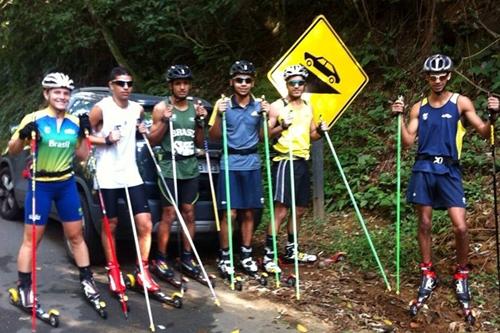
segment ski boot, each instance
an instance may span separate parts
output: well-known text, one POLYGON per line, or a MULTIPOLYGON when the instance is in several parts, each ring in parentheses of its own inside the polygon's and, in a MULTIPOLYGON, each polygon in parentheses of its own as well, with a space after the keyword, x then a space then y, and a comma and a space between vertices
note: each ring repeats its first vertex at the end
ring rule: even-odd
POLYGON ((239 264, 245 274, 258 282, 260 285, 265 286, 267 285, 267 278, 268 276, 266 272, 262 273, 263 274, 259 273, 257 262, 253 259, 252 254, 252 249, 242 246, 240 255, 240 259, 239 264))
MULTIPOLYGON (((33 306, 34 296, 30 287, 29 286, 25 287, 19 286, 16 288, 11 288, 8 290, 9 294, 9 300, 11 304, 19 308, 28 314, 32 313, 33 306)), ((36 317, 42 321, 50 325, 55 328, 59 326, 59 310, 51 309, 47 312, 43 310, 38 300, 38 297, 36 297, 36 317)))
POLYGON ((105 319, 107 318, 106 303, 101 300, 100 294, 95 284, 93 277, 89 277, 81 281, 81 287, 86 299, 93 307, 97 312, 101 318, 105 319))
POLYGON ((233 266, 232 268, 230 262, 229 253, 225 253, 223 250, 220 256, 217 261, 217 268, 222 279, 227 282, 231 283, 231 276, 233 276, 234 285, 231 286, 231 289, 235 289, 238 291, 242 291, 243 287, 243 281, 240 276, 235 276, 235 271, 233 266))
POLYGON ((453 276, 453 283, 455 288, 456 296, 461 306, 464 315, 464 319, 470 326, 474 326, 476 319, 473 313, 471 305, 471 296, 470 292, 468 279, 469 271, 468 267, 462 267, 458 266, 453 276))
POLYGON ((432 266, 432 263, 420 263, 421 274, 421 283, 418 292, 417 299, 412 301, 410 304, 409 313, 412 317, 416 316, 425 303, 430 297, 433 291, 437 287, 438 281, 437 276, 432 266))
MULTIPOLYGON (((297 258, 299 264, 311 264, 317 261, 317 256, 313 254, 309 254, 304 252, 300 252, 298 249, 298 253, 297 258)), ((292 243, 288 243, 285 248, 285 254, 283 257, 283 261, 286 263, 294 263, 295 261, 295 257, 294 244, 292 243)))
MULTIPOLYGON (((285 285, 289 287, 295 287, 296 281, 296 277, 292 274, 286 277, 282 277, 282 270, 279 265, 274 262, 274 253, 270 249, 266 247, 265 250, 265 254, 262 261, 262 266, 263 270, 272 275, 279 274, 279 281, 285 285)), ((277 283, 276 287, 281 287, 277 283)))
POLYGON ((110 262, 106 267, 110 290, 117 297, 121 304, 122 311, 127 319, 128 315, 129 309, 128 304, 128 298, 126 294, 126 288, 124 280, 118 264, 114 264, 110 262))
POLYGON ((138 266, 133 274, 127 274, 125 281, 126 286, 129 288, 139 292, 144 292, 144 285, 145 285, 149 296, 157 301, 170 305, 176 308, 181 308, 183 304, 182 298, 183 298, 182 294, 177 292, 172 293, 172 295, 168 296, 161 291, 159 286, 152 278, 149 271, 149 266, 147 260, 143 261, 144 277, 142 275, 138 266))
POLYGON ((157 276, 157 277, 183 292, 187 291, 187 281, 184 280, 182 281, 175 279, 175 275, 173 270, 169 267, 166 261, 161 259, 156 259, 151 261, 150 271, 157 276))
MULTIPOLYGON (((188 252, 183 252, 179 265, 179 270, 181 274, 185 274, 191 278, 208 287, 208 282, 205 277, 201 269, 194 259, 192 253, 188 252)), ((215 287, 215 276, 211 274, 207 276, 209 277, 212 287, 215 287)))

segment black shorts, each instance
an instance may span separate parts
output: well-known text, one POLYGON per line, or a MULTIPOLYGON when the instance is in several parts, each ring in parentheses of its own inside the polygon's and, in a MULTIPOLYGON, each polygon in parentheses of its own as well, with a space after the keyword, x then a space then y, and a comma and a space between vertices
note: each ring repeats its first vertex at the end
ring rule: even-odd
MULTIPOLYGON (((119 188, 115 189, 101 189, 102 191, 103 197, 108 218, 116 218, 118 215, 118 199, 121 198, 126 202, 126 196, 124 188, 119 188)), ((143 184, 142 184, 128 188, 133 214, 136 215, 140 213, 150 213, 149 206, 146 197, 145 189, 143 184)))
MULTIPOLYGON (((189 204, 194 205, 199 197, 199 177, 188 179, 177 179, 178 201, 179 204, 189 204)), ((159 178, 159 187, 162 194, 161 197, 161 201, 162 207, 172 206, 172 204, 167 193, 164 188, 163 183, 159 178)), ((172 196, 175 196, 173 179, 169 178, 165 178, 165 181, 169 189, 172 196)))
MULTIPOLYGON (((273 183, 274 201, 279 202, 288 207, 292 206, 291 205, 290 174, 290 160, 282 160, 277 162, 273 162, 272 169, 273 183)), ((294 174, 295 196, 295 205, 301 207, 307 207, 310 200, 310 177, 308 169, 307 161, 303 159, 293 160, 294 174)))

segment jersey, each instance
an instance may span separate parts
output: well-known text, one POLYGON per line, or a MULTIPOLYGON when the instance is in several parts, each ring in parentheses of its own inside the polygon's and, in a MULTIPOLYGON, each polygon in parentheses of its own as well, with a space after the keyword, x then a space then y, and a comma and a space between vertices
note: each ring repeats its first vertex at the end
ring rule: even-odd
POLYGON ((56 112, 52 108, 48 107, 47 108, 34 112, 25 116, 22 120, 15 133, 13 134, 12 139, 18 139, 20 130, 26 126, 29 122, 35 121, 40 134, 40 140, 37 144, 36 160, 36 174, 41 174, 36 176, 36 181, 60 181, 68 179, 73 176, 72 165, 75 155, 75 150, 79 143, 78 137, 79 129, 79 118, 75 116, 65 113, 63 118, 56 118, 56 112), (50 173, 58 173, 51 177, 50 173))
MULTIPOLYGON (((420 106, 418 118, 418 145, 417 154, 434 156, 447 157, 455 160, 459 160, 461 152, 463 137, 466 131, 462 124, 457 103, 460 94, 454 93, 444 105, 438 108, 431 106, 427 98, 423 99, 420 106)), ((413 171, 430 172, 440 174, 449 173, 452 168, 457 168, 444 163, 441 164, 435 163, 431 160, 417 160, 414 165, 413 171)))
POLYGON ((129 187, 140 185, 143 181, 140 175, 136 162, 136 129, 137 121, 141 115, 142 107, 137 103, 129 100, 127 107, 122 108, 115 103, 111 96, 104 98, 96 104, 102 111, 102 119, 103 123, 100 131, 94 135, 98 136, 105 137, 113 130, 119 130, 121 137, 117 143, 110 145, 100 145, 96 146, 96 174, 100 187, 104 189, 123 188, 127 185, 129 187))
POLYGON ((275 161, 283 160, 289 158, 289 147, 292 146, 292 153, 294 157, 302 158, 308 160, 310 156, 310 132, 311 122, 313 118, 313 113, 311 108, 304 100, 301 106, 297 107, 288 103, 286 99, 282 99, 275 102, 282 105, 277 119, 279 123, 290 113, 293 112, 293 119, 291 124, 287 129, 282 131, 280 136, 277 141, 272 148, 280 154, 272 159, 275 161))
MULTIPOLYGON (((228 148, 235 150, 243 150, 256 148, 260 140, 260 131, 262 120, 259 112, 261 107, 260 103, 252 97, 247 105, 243 107, 238 104, 234 96, 231 96, 228 108, 225 113, 226 114, 227 134, 228 148)), ((261 162, 259 154, 257 152, 249 154, 243 154, 229 153, 229 170, 242 171, 256 170, 261 168, 261 162)), ((219 115, 218 108, 220 101, 217 101, 209 123, 212 126, 215 122, 215 117, 219 115)), ((225 170, 224 160, 222 157, 220 163, 220 169, 225 170)))
MULTIPOLYGON (((173 136, 176 160, 176 175, 177 179, 190 179, 199 176, 198 161, 195 155, 195 150, 196 112, 193 103, 189 102, 187 110, 180 110, 174 107, 173 113, 171 118, 173 129, 173 136)), ((173 174, 171 154, 171 146, 170 129, 168 129, 161 142, 162 151, 168 153, 161 158, 159 163, 164 177, 173 178, 173 174)), ((167 122, 166 126, 170 126, 167 122)))

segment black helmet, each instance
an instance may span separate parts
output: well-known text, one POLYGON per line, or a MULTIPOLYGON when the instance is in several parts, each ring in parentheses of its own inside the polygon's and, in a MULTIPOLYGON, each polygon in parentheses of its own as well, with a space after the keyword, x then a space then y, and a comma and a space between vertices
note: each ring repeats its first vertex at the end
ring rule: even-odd
POLYGON ((173 65, 167 70, 166 77, 167 82, 170 82, 177 79, 183 79, 192 80, 192 73, 190 69, 187 65, 173 65))
POLYGON ((253 76, 255 76, 256 71, 254 66, 253 63, 245 60, 239 60, 232 64, 232 65, 229 72, 230 77, 232 77, 236 75, 237 74, 247 74, 253 76))
POLYGON ((427 58, 424 63, 423 67, 423 71, 428 73, 431 72, 449 72, 451 71, 453 67, 453 63, 450 57, 440 54, 436 54, 427 58))

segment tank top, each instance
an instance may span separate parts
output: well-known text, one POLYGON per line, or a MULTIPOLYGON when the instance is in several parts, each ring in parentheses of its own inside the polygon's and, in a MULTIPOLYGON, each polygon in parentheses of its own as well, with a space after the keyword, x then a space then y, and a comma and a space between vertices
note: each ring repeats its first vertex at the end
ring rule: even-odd
POLYGON ((137 102, 129 101, 126 108, 119 107, 114 101, 111 96, 103 98, 97 105, 101 108, 102 112, 103 123, 101 131, 95 135, 105 137, 113 130, 117 129, 120 131, 121 137, 119 141, 112 145, 102 145, 96 146, 96 174, 100 187, 106 189, 120 188, 136 186, 143 183, 136 162, 136 127, 142 108, 137 102))
MULTIPOLYGON (((463 137, 466 131, 462 124, 457 104, 459 93, 454 93, 444 105, 438 108, 431 106, 427 98, 423 99, 420 106, 418 118, 418 145, 417 154, 435 156, 448 157, 454 160, 459 160, 461 152, 463 137)), ((433 173, 444 174, 449 172, 450 166, 446 164, 437 164, 430 160, 417 160, 413 168, 414 171, 432 172, 433 173)))
MULTIPOLYGON (((176 175, 178 179, 190 179, 199 176, 198 162, 195 153, 195 148, 196 112, 193 103, 189 102, 187 110, 178 110, 175 106, 172 117, 173 127, 173 136, 176 156, 191 157, 176 160, 176 175)), ((164 177, 173 178, 172 162, 171 157, 171 143, 169 130, 168 129, 161 142, 162 151, 169 153, 160 159, 160 165, 164 177)), ((170 126, 167 122, 166 126, 170 126)))
POLYGON ((278 119, 279 124, 290 112, 293 112, 293 120, 291 125, 287 129, 282 131, 281 135, 273 146, 274 150, 281 154, 274 157, 273 160, 276 161, 287 159, 289 158, 289 148, 292 144, 292 153, 294 157, 302 158, 308 160, 310 156, 310 132, 311 122, 313 118, 313 113, 311 108, 303 101, 302 105, 298 107, 295 107, 288 103, 285 98, 274 103, 282 103, 282 107, 279 112, 278 119))

